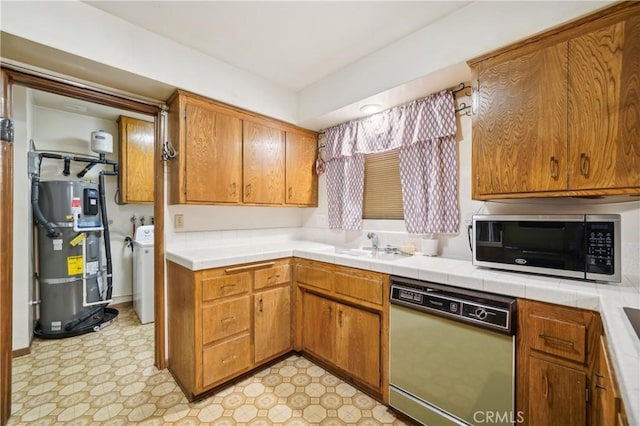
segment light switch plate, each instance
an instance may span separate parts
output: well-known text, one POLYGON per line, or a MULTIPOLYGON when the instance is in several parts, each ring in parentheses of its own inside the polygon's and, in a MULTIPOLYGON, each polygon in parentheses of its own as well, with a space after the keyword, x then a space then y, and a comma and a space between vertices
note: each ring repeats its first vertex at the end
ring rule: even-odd
POLYGON ((184 215, 182 214, 175 214, 174 217, 174 226, 176 229, 183 228, 184 226, 184 215))

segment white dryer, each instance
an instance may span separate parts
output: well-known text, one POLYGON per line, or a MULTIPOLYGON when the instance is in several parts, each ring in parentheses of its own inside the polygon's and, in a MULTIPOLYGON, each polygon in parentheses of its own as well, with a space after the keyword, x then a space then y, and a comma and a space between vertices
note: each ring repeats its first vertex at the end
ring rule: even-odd
POLYGON ((146 225, 137 228, 133 242, 134 246, 133 253, 133 307, 143 325, 154 321, 154 225, 146 225))

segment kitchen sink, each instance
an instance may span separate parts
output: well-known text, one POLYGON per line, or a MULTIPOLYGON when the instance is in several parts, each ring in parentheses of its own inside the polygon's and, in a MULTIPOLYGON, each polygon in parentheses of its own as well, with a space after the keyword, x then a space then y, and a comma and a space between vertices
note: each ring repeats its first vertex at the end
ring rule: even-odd
POLYGON ((405 258, 411 255, 399 253, 390 253, 383 250, 385 249, 374 250, 368 247, 363 248, 358 248, 344 249, 336 248, 336 253, 340 254, 344 254, 357 257, 364 257, 381 260, 396 260, 405 258))
POLYGON ((633 308, 629 307, 624 307, 623 309, 636 333, 639 339, 640 339, 640 309, 633 308))

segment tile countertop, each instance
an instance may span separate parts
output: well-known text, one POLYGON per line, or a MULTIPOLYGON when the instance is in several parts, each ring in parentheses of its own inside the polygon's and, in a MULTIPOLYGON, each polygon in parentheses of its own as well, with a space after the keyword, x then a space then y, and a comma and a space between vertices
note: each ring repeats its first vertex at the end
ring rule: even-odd
POLYGON ((623 398, 630 425, 640 425, 640 342, 621 307, 626 306, 640 308, 640 286, 624 276, 622 283, 605 284, 492 270, 473 266, 469 260, 422 256, 418 255, 391 260, 380 260, 367 255, 348 254, 346 249, 308 241, 289 240, 271 243, 263 242, 219 246, 211 248, 168 248, 166 254, 166 259, 192 270, 198 270, 293 256, 313 260, 461 287, 575 307, 599 311, 602 318, 617 379, 623 398))

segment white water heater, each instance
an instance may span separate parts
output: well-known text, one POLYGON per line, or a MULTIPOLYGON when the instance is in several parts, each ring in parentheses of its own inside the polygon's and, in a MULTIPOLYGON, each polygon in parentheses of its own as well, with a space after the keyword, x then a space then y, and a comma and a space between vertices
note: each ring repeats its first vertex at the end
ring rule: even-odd
POLYGON ((113 139, 112 135, 108 133, 103 130, 99 130, 91 132, 91 150, 97 153, 101 153, 108 154, 113 152, 113 139))

